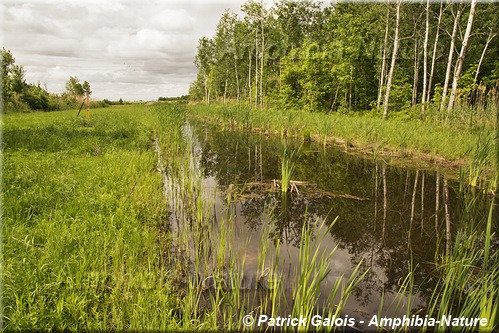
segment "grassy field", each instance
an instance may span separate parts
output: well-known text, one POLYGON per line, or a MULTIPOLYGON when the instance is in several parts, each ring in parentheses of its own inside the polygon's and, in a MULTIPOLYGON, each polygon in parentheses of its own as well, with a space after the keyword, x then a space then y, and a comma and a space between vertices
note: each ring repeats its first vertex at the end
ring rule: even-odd
POLYGON ((59 330, 106 329, 164 329, 174 326, 174 319, 169 312, 176 308, 177 299, 173 295, 165 266, 165 254, 170 240, 167 232, 165 207, 160 173, 156 172, 156 157, 151 146, 151 133, 158 125, 158 120, 154 113, 143 105, 92 110, 90 122, 76 116, 76 111, 46 113, 12 114, 3 116, 3 227, 2 270, 4 327, 9 330, 54 329, 59 330))

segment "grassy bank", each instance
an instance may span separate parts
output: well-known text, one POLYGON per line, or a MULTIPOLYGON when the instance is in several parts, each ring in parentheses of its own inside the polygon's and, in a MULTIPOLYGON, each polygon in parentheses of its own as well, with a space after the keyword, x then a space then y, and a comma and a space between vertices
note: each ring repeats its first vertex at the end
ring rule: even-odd
POLYGON ((166 212, 159 173, 155 171, 156 159, 151 146, 151 131, 159 122, 145 106, 128 106, 93 110, 90 121, 75 117, 76 111, 4 115, 3 120, 3 175, 2 179, 3 199, 2 252, 3 320, 6 329, 106 330, 166 329, 175 324, 170 312, 176 307, 177 300, 173 295, 164 264, 164 255, 170 241, 164 225, 166 212))
POLYGON ((348 115, 336 113, 326 114, 295 110, 266 109, 260 110, 234 105, 215 105, 209 106, 199 104, 190 106, 191 115, 207 121, 214 121, 226 127, 252 130, 267 134, 274 134, 314 140, 324 144, 335 144, 343 146, 345 150, 382 158, 422 166, 426 165, 454 169, 454 174, 459 176, 459 168, 465 169, 465 175, 477 174, 476 167, 478 164, 480 176, 475 185, 486 187, 493 187, 497 180, 496 126, 490 115, 489 121, 476 124, 472 127, 464 124, 460 125, 457 120, 436 124, 433 120, 424 121, 412 119, 392 119, 386 120, 370 115, 348 115))

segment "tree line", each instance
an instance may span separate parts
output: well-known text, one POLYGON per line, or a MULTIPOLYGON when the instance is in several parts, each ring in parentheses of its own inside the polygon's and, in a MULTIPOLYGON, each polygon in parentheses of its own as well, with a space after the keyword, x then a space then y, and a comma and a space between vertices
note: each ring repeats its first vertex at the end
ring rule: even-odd
POLYGON ((190 98, 208 103, 215 101, 246 103, 251 107, 274 106, 324 112, 373 110, 384 117, 399 111, 409 110, 423 116, 430 109, 434 112, 447 112, 457 105, 483 103, 492 98, 497 104, 499 72, 499 18, 499 3, 468 1, 425 1, 405 3, 400 0, 387 0, 369 3, 339 3, 329 4, 312 0, 300 1, 279 1, 266 8, 261 1, 250 0, 241 7, 241 16, 227 9, 219 20, 214 38, 203 37, 199 40, 195 62, 198 69, 197 77, 190 87, 190 98))
MULTIPOLYGON (((91 92, 90 82, 84 81, 82 84, 76 76, 71 76, 65 84, 65 89, 61 94, 49 93, 46 86, 42 86, 39 81, 37 84, 26 82, 24 67, 15 63, 15 59, 11 51, 3 48, 0 51, 2 72, 1 91, 1 102, 4 112, 27 112, 37 110, 46 111, 63 110, 79 108, 86 98, 90 98, 91 92)), ((113 104, 113 102, 106 100, 101 101, 91 101, 92 107, 100 107, 113 104)))

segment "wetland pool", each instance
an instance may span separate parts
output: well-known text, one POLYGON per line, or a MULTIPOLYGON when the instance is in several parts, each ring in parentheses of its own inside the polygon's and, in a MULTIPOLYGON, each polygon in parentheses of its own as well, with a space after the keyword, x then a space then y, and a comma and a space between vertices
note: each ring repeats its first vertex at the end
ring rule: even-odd
MULTIPOLYGON (((230 219, 232 233, 228 253, 243 263, 244 281, 240 284, 241 290, 260 287, 265 267, 271 267, 279 243, 279 277, 286 293, 288 313, 292 307, 291 301, 299 267, 300 244, 304 222, 311 224, 315 239, 322 237, 318 245, 321 253, 336 250, 328 262, 328 274, 321 284, 317 308, 328 307, 327 296, 340 276, 348 278, 360 264, 360 274, 366 272, 349 297, 342 314, 367 319, 376 314, 394 315, 398 311, 405 315, 407 309, 396 305, 397 293, 411 268, 415 266, 412 312, 424 308, 435 287, 435 257, 444 253, 452 244, 453 236, 461 223, 469 216, 486 221, 490 199, 486 195, 474 201, 471 211, 465 212, 470 200, 463 192, 456 180, 448 179, 436 169, 426 170, 391 165, 382 159, 364 158, 349 154, 341 147, 323 146, 313 142, 300 142, 273 136, 226 130, 191 120, 183 128, 184 139, 191 145, 190 166, 200 179, 200 195, 209 212, 211 227, 219 231, 227 226, 219 221, 230 219), (279 188, 284 146, 297 152, 293 161, 295 169, 292 179, 296 190, 283 193, 279 188), (317 224, 323 222, 330 226, 326 233, 319 235, 317 224), (262 259, 262 247, 267 255, 262 259)), ((170 203, 172 229, 178 233, 186 219, 179 203, 170 203)))

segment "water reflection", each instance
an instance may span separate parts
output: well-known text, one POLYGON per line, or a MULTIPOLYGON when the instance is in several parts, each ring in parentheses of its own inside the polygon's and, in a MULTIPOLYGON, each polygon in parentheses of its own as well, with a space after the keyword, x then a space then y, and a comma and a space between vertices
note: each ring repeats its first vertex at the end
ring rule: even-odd
MULTIPOLYGON (((434 268, 433 263, 439 244, 443 244, 442 251, 449 253, 453 234, 465 214, 472 214, 464 209, 467 200, 459 196, 458 184, 445 178, 438 171, 409 169, 391 166, 381 159, 376 160, 354 157, 337 148, 327 148, 307 142, 301 147, 293 179, 299 182, 299 193, 282 193, 274 188, 274 180, 280 178, 280 158, 284 141, 278 138, 237 132, 223 131, 200 124, 193 124, 191 129, 196 146, 197 161, 203 173, 205 186, 219 189, 214 205, 215 215, 225 207, 225 195, 229 194, 237 200, 232 208, 236 217, 238 236, 247 249, 247 269, 256 271, 256 257, 260 240, 258 235, 264 222, 270 220, 273 226, 269 241, 282 244, 286 254, 283 260, 291 272, 296 264, 303 222, 326 219, 332 221, 337 218, 324 247, 338 246, 338 250, 331 263, 331 286, 338 275, 349 275, 362 259, 362 270, 370 268, 370 272, 361 282, 355 292, 349 308, 371 315, 377 312, 381 293, 385 292, 385 301, 393 298, 412 265, 419 265, 415 277, 415 285, 419 286, 416 299, 423 301, 429 298, 435 287, 432 277, 434 268)), ((474 214, 486 216, 487 211, 486 202, 476 206, 474 214)), ((287 142, 294 149, 298 149, 301 143, 287 142)), ((324 287, 325 291, 332 287, 326 283, 324 287)))

